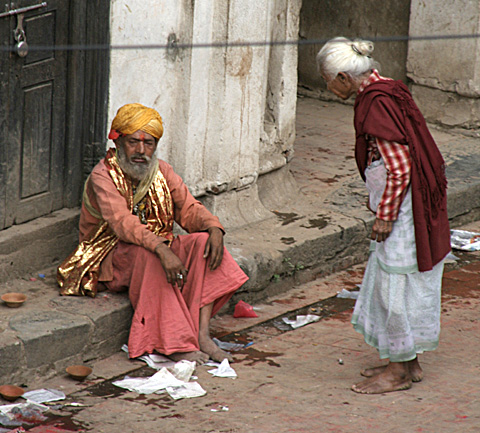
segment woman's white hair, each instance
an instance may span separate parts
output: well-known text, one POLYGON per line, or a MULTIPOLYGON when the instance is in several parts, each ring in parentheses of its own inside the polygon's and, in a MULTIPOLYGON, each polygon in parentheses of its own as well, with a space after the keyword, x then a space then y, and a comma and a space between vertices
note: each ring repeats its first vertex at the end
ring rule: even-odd
POLYGON ((367 72, 374 68, 378 70, 379 64, 370 56, 374 49, 374 42, 357 39, 353 40, 342 37, 337 37, 328 41, 317 54, 316 58, 319 71, 328 77, 334 79, 340 71, 349 74, 352 78, 356 79, 367 72))

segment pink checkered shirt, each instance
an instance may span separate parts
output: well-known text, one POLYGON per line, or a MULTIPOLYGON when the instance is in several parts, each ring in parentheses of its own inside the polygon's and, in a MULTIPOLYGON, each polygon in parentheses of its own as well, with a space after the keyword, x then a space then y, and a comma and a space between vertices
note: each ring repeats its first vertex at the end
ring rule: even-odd
MULTIPOLYGON (((385 221, 394 221, 397 219, 401 204, 405 196, 410 182, 411 174, 411 159, 408 146, 393 142, 388 141, 377 137, 367 136, 368 150, 368 166, 374 161, 382 158, 384 162, 387 174, 386 186, 379 205, 376 211, 376 217, 385 221)), ((369 77, 363 81, 358 91, 360 94, 369 85, 374 82, 381 80, 390 80, 379 75, 378 71, 374 69, 369 77)))

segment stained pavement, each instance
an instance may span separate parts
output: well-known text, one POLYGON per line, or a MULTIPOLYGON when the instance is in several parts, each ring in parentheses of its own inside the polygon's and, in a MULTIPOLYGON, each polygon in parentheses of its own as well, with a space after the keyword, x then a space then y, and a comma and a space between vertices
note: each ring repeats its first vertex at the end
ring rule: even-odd
MULTIPOLYGON (((67 393, 66 406, 50 411, 48 419, 30 431, 39 433, 68 431, 104 433, 150 431, 166 433, 247 433, 326 432, 345 433, 478 432, 480 427, 480 357, 478 309, 480 305, 480 252, 454 252, 459 260, 447 264, 443 283, 442 306, 442 327, 439 349, 419 356, 425 375, 422 382, 413 384, 411 390, 377 395, 359 395, 350 390, 350 385, 363 379, 359 374, 363 368, 380 364, 376 351, 365 344, 349 323, 354 300, 339 300, 334 295, 343 289, 354 290, 361 280, 363 265, 304 284, 254 305, 259 318, 234 319, 231 315, 223 315, 213 319, 213 331, 219 338, 233 342, 253 342, 253 346, 236 353, 232 366, 238 374, 238 379, 214 378, 207 372, 212 367, 200 366, 195 372, 198 381, 208 393, 202 397, 175 401, 166 395, 141 395, 113 386, 111 381, 125 376, 146 377, 156 372, 138 361, 129 361, 123 352, 93 364, 93 374, 84 382, 75 382, 62 373, 49 380, 38 380, 33 386, 58 389, 67 393), (298 313, 312 310, 323 317, 320 321, 286 332, 272 325, 276 318, 294 318, 298 313), (47 430, 51 426, 58 430, 47 430)), ((480 221, 462 228, 480 232, 480 221)))
MULTIPOLYGON (((269 295, 270 302, 262 307, 261 321, 333 297, 343 286, 352 287, 359 282, 361 271, 351 267, 366 258, 368 228, 373 219, 363 206, 367 196, 356 170, 353 153, 352 107, 300 97, 298 105, 297 138, 294 157, 290 166, 298 192, 282 203, 268 203, 275 216, 258 224, 255 228, 244 228, 228 234, 226 241, 231 252, 257 283, 248 293, 239 293, 234 301, 241 297, 253 304, 269 295), (332 277, 324 277, 337 269, 351 270, 332 277), (275 303, 272 296, 282 296, 275 303), (313 283, 302 284, 316 278, 313 283)), ((125 295, 102 294, 95 299, 58 296, 53 267, 44 271, 45 279, 36 274, 1 285, 0 291, 4 293, 12 290, 25 292, 30 299, 19 309, 9 309, 1 305, 0 330, 0 375, 3 381, 25 384, 30 387, 62 371, 66 365, 82 362, 91 363, 100 358, 116 353, 126 340, 131 309, 125 295)), ((269 327, 267 331, 251 330, 250 339, 262 339, 262 332, 270 333, 272 346, 267 349, 256 343, 251 350, 279 355, 264 358, 276 364, 283 355, 287 357, 278 371, 260 370, 260 377, 288 375, 290 371, 302 370, 302 393, 289 398, 288 386, 295 388, 296 377, 261 386, 255 393, 264 396, 260 399, 269 409, 267 419, 279 411, 283 413, 289 404, 317 398, 319 390, 334 389, 338 398, 350 397, 344 401, 357 401, 348 388, 366 361, 375 361, 375 354, 366 350, 347 322, 348 313, 341 313, 334 319, 326 319, 319 324, 285 334, 275 335, 275 327, 269 327), (264 400, 270 392, 276 396, 275 402, 264 400), (345 358, 343 366, 335 362, 340 355, 345 358), (326 365, 321 364, 326 356, 329 361, 326 365), (347 351, 338 354, 339 347, 347 351)), ((455 226, 480 218, 480 150, 477 137, 433 128, 433 133, 446 159, 449 182, 449 213, 455 226)), ((448 311, 443 315, 449 330, 461 325, 465 330, 460 339, 453 338, 452 347, 456 350, 471 348, 462 337, 477 330, 476 318, 466 314, 478 304, 470 294, 457 305, 451 306, 455 318, 449 319, 448 311)), ((243 330, 247 324, 232 319, 230 314, 224 314, 214 321, 214 329, 221 335, 243 330)), ((299 419, 288 421, 299 428, 300 420, 310 415, 316 420, 324 419, 311 408, 298 408, 299 419)), ((248 367, 272 367, 267 361, 245 361, 238 363, 240 369, 248 367)), ((218 385, 213 395, 235 394, 235 388, 218 385)), ((448 377, 448 358, 455 359, 454 352, 446 352, 442 362, 448 377)), ((248 402, 248 394, 257 388, 249 381, 243 397, 248 402)), ((236 431, 255 431, 253 425, 243 430, 235 424, 236 431)), ((334 410, 326 397, 327 414, 334 410)), ((349 405, 336 402, 348 414, 349 405)), ((250 377, 250 370, 245 368, 240 375, 250 377)), ((479 373, 473 363, 467 371, 479 373)), ((426 363, 430 364, 430 355, 426 355, 426 363)))

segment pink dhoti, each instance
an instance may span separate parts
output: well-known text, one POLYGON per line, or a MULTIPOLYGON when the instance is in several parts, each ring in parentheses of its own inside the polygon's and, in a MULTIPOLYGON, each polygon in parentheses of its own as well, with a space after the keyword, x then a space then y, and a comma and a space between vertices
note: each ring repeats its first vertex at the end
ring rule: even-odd
POLYGON ((228 301, 233 294, 248 278, 225 248, 221 265, 212 272, 208 267, 209 259, 204 259, 203 256, 208 234, 203 232, 177 236, 170 248, 180 259, 188 270, 187 281, 182 290, 169 284, 159 258, 153 253, 137 245, 119 242, 114 252, 113 261, 114 272, 112 281, 106 284, 111 291, 122 291, 128 289, 130 300, 134 310, 128 343, 129 357, 134 358, 154 351, 167 355, 178 352, 200 351, 198 342, 200 309, 213 302, 212 317, 228 301))

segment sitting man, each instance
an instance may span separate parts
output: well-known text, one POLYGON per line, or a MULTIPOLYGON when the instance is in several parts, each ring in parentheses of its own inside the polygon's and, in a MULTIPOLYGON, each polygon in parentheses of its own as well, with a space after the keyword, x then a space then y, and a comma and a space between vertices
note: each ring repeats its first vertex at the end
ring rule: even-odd
POLYGON ((105 158, 96 165, 86 182, 80 219, 80 244, 58 269, 58 279, 62 295, 82 295, 95 296, 99 281, 111 291, 118 292, 127 289, 134 311, 128 343, 129 356, 133 358, 156 351, 176 361, 183 359, 204 363, 210 358, 221 362, 225 357, 231 360, 230 355, 217 347, 210 337, 209 328, 210 319, 248 278, 223 246, 223 228, 218 219, 190 194, 186 186, 170 165, 154 156, 158 142, 163 133, 162 119, 155 110, 138 104, 127 104, 119 109, 113 121, 109 137, 114 141, 116 149, 109 149, 105 158), (174 220, 190 234, 175 236, 172 232, 174 220))

